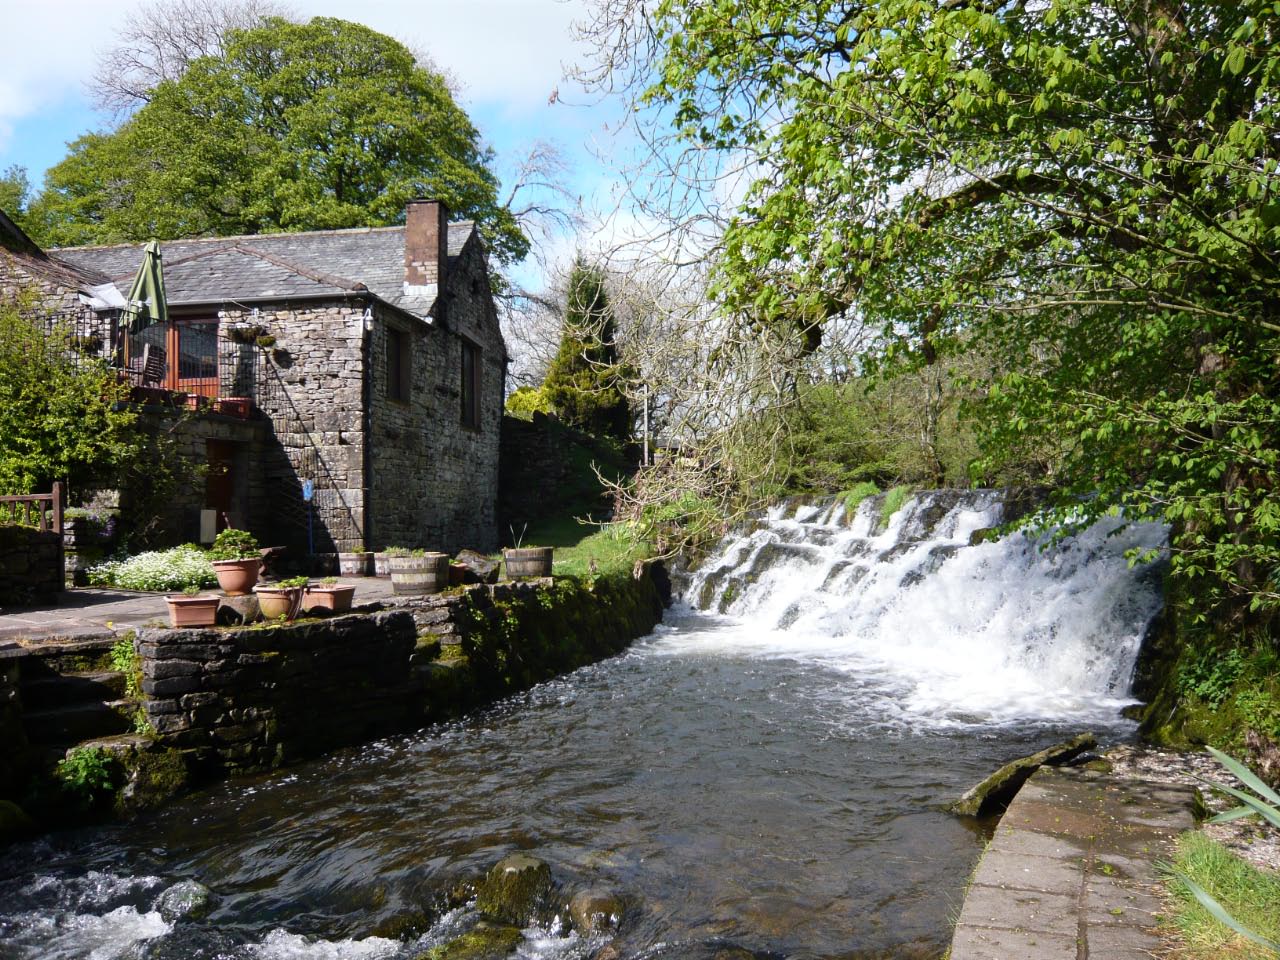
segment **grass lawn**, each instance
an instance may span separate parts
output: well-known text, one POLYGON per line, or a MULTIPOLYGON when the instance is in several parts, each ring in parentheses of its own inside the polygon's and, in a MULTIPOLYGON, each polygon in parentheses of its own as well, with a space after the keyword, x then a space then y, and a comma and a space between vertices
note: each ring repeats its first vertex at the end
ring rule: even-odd
MULTIPOLYGON (((1249 930, 1274 942, 1280 942, 1280 875, 1265 873, 1242 860, 1220 844, 1197 832, 1188 832, 1179 839, 1174 868, 1205 889, 1236 920, 1249 930)), ((1165 929, 1181 943, 1172 956, 1192 960, 1237 960, 1275 960, 1280 954, 1241 936, 1216 919, 1194 897, 1189 889, 1174 877, 1168 883, 1176 905, 1165 929)))

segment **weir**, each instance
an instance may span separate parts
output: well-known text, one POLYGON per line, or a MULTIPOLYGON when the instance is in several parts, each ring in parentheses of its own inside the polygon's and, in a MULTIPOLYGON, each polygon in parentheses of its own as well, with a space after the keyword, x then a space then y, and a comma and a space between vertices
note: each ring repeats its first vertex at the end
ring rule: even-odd
POLYGON ((1160 607, 1160 564, 1130 566, 1125 553, 1162 548, 1163 528, 1109 522, 1055 545, 991 531, 1026 505, 994 490, 919 494, 886 519, 882 497, 848 510, 836 503, 783 505, 722 545, 688 580, 685 606, 624 653, 514 696, 471 716, 272 772, 214 785, 138 821, 45 838, 0 852, 0 958, 412 959, 446 957, 449 944, 486 921, 465 885, 514 851, 548 863, 559 903, 604 893, 620 905, 615 927, 579 930, 567 912, 526 928, 502 949, 545 960, 711 960, 715 958, 939 958, 946 951, 968 878, 989 835, 988 826, 945 813, 945 805, 996 767, 1089 727, 1106 741, 1130 737, 1134 726, 1119 715, 1143 630, 1160 607))

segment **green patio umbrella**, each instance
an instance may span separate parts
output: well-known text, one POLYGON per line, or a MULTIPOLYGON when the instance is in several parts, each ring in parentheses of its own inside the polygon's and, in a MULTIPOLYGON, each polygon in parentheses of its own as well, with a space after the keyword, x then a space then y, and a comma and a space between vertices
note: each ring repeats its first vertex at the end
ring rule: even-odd
POLYGON ((136 334, 152 324, 167 322, 167 306, 165 296, 161 250, 158 241, 152 240, 147 243, 144 249, 144 257, 128 294, 127 302, 121 318, 127 322, 129 334, 136 334))

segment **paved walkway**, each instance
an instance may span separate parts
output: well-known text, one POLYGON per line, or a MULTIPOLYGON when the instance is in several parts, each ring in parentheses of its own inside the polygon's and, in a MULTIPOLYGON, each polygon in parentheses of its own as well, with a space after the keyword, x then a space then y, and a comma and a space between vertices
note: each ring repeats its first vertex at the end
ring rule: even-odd
POLYGON ((1154 930, 1161 908, 1154 861, 1172 858, 1171 840, 1194 825, 1191 809, 1193 791, 1188 787, 1126 779, 1080 769, 1042 767, 1022 788, 1002 818, 995 835, 976 872, 953 936, 952 960, 1149 960, 1161 943, 1154 930))
MULTIPOLYGON (((0 614, 0 646, 32 641, 84 640, 112 636, 155 621, 168 624, 167 606, 162 594, 134 592, 112 588, 74 588, 64 592, 55 606, 23 609, 7 609, 0 614)), ((356 603, 385 599, 393 594, 390 579, 367 577, 345 577, 342 582, 357 584, 356 603)))

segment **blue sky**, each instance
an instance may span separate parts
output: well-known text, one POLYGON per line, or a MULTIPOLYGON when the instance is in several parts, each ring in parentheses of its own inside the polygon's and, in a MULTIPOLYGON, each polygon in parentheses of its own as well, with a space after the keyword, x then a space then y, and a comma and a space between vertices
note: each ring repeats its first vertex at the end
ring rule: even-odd
MULTIPOLYGON (((555 143, 572 165, 571 186, 588 210, 606 207, 619 179, 614 163, 597 155, 613 151, 611 132, 621 117, 618 104, 587 104, 587 97, 563 79, 564 68, 582 56, 569 35, 572 21, 582 13, 583 0, 308 0, 288 0, 301 17, 320 15, 352 19, 394 36, 429 54, 460 86, 460 101, 498 155, 501 173, 538 139, 555 143), (549 103, 553 90, 561 93, 561 102, 549 103)), ((116 29, 135 4, 134 0, 0 0, 0 18, 7 38, 22 37, 20 44, 7 43, 0 65, 0 171, 16 164, 27 168, 36 186, 46 169, 64 157, 67 143, 85 132, 110 126, 110 117, 94 112, 84 88, 99 52, 112 43, 116 29)))

